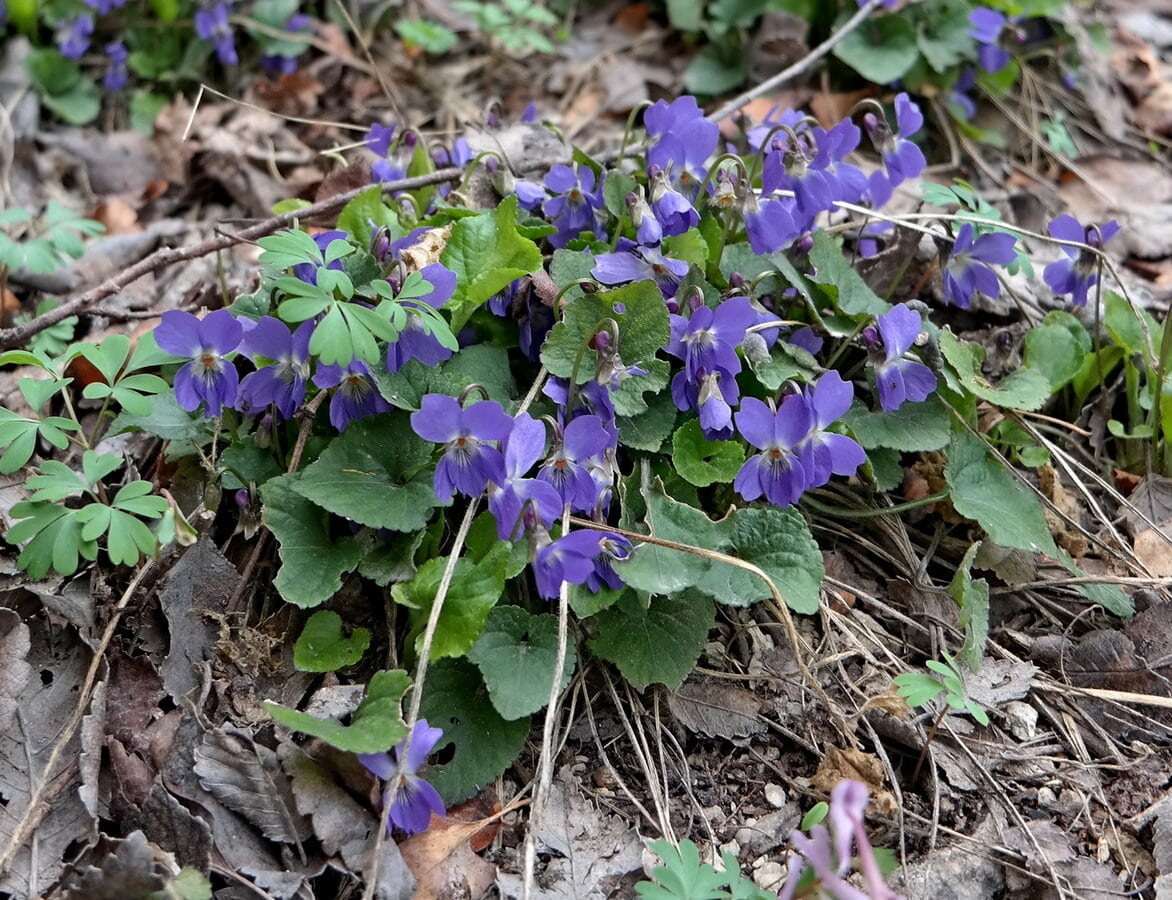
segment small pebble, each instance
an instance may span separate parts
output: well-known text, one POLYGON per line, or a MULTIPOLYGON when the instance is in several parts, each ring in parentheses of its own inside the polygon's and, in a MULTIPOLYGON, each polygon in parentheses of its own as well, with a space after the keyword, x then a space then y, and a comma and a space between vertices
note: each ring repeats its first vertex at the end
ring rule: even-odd
POLYGON ((765 786, 764 793, 766 800, 773 808, 778 809, 784 806, 786 802, 786 793, 783 787, 777 784, 770 783, 765 786))
POLYGON ((775 892, 779 890, 785 877, 785 870, 780 862, 770 861, 765 863, 755 870, 753 874, 753 881, 761 890, 775 892))
POLYGON ((1031 740, 1035 737, 1037 730, 1038 712, 1032 705, 1019 701, 1012 701, 1004 707, 1005 724, 1007 729, 1018 740, 1026 741, 1031 740))

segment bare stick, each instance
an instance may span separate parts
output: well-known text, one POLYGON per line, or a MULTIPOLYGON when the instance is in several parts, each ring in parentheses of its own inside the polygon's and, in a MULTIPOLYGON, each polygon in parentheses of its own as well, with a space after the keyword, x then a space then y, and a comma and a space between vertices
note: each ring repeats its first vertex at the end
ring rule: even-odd
MULTIPOLYGON (((71 298, 57 307, 20 326, 0 330, 0 351, 22 346, 29 338, 68 317, 85 312, 102 300, 115 294, 137 279, 174 263, 202 257, 241 242, 254 240, 290 225, 295 221, 334 213, 370 188, 365 186, 300 209, 272 217, 250 226, 232 235, 223 235, 184 247, 167 247, 159 249, 118 275, 83 293, 71 298)), ((448 167, 426 175, 382 184, 383 191, 412 190, 460 178, 465 173, 461 167, 448 167)))
POLYGON ((848 35, 855 30, 877 9, 883 5, 883 0, 871 0, 850 19, 837 31, 797 62, 758 85, 739 95, 706 116, 710 121, 718 122, 726 118, 746 103, 773 90, 807 71, 816 62, 827 54, 848 35))

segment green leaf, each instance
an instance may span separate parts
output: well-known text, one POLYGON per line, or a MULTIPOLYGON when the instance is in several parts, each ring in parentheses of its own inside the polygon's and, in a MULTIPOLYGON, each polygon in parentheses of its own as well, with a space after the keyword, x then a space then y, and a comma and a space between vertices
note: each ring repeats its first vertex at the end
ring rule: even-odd
POLYGON ((324 509, 369 527, 408 532, 424 528, 430 520, 432 510, 440 505, 433 487, 433 469, 430 463, 433 446, 416 436, 406 413, 397 412, 366 417, 352 422, 345 432, 332 440, 317 460, 304 470, 305 476, 293 485, 297 493, 324 509))
POLYGON ((693 485, 704 487, 719 482, 731 482, 744 462, 745 456, 743 445, 737 441, 711 441, 704 436, 698 420, 689 418, 674 434, 672 445, 672 459, 678 473, 693 485))
POLYGON ((978 540, 968 548, 949 586, 949 593, 960 608, 958 626, 964 629, 965 639, 960 655, 974 671, 979 670, 989 632, 989 584, 983 579, 973 579, 971 573, 973 561, 982 544, 978 540))
POLYGON ((737 40, 716 44, 708 44, 694 57, 685 70, 683 80, 685 90, 690 93, 711 96, 733 90, 744 82, 748 73, 748 57, 738 45, 737 40))
POLYGON ((337 228, 348 232, 359 246, 371 247, 374 231, 381 227, 386 227, 394 238, 401 236, 402 229, 396 214, 383 200, 381 187, 375 185, 347 203, 338 216, 337 228))
POLYGON ((1114 342, 1130 354, 1139 354, 1147 358, 1151 358, 1153 342, 1158 344, 1159 326, 1145 310, 1138 310, 1124 297, 1113 291, 1106 291, 1104 295, 1104 324, 1114 342))
POLYGON ((932 394, 923 402, 906 402, 893 412, 868 412, 860 405, 853 406, 843 418, 844 424, 851 430, 861 446, 868 450, 883 447, 906 452, 938 450, 946 445, 950 438, 950 418, 946 407, 936 394, 932 394))
POLYGON ((190 413, 180 407, 172 391, 149 396, 150 412, 144 415, 136 414, 126 411, 117 416, 110 426, 107 435, 112 436, 128 431, 136 430, 148 432, 169 441, 204 443, 210 439, 214 429, 214 420, 190 413))
MULTIPOLYGON (((833 55, 866 79, 880 85, 888 85, 903 77, 915 64, 919 56, 915 28, 905 17, 900 15, 884 15, 872 19, 846 36, 833 50, 833 55)), ((835 26, 841 28, 850 14, 844 11, 835 26)))
POLYGON ((85 541, 81 535, 82 524, 77 515, 79 511, 66 509, 53 502, 22 501, 12 507, 11 518, 18 521, 6 533, 5 540, 14 546, 27 541, 18 559, 18 566, 35 580, 43 579, 50 568, 67 577, 77 571, 80 556, 91 561, 97 558, 98 547, 96 541, 85 541))
POLYGON ((703 0, 666 0, 665 4, 669 23, 675 31, 698 32, 702 29, 704 4, 703 0))
POLYGON ((604 202, 608 212, 617 219, 621 218, 628 213, 626 198, 631 193, 636 192, 638 184, 634 177, 627 173, 619 171, 608 172, 603 187, 604 202))
POLYGON ((355 628, 348 637, 345 633, 341 617, 333 611, 319 610, 309 618, 295 644, 293 657, 296 670, 306 672, 332 672, 358 663, 369 646, 371 637, 369 630, 364 628, 355 628))
MULTIPOLYGON (((660 481, 655 479, 638 492, 646 504, 644 518, 651 536, 704 549, 719 550, 728 544, 726 523, 713 523, 702 511, 667 496, 660 481)), ((663 594, 670 594, 693 586, 703 575, 708 565, 717 565, 695 554, 650 544, 640 544, 628 560, 615 563, 615 569, 626 584, 634 589, 663 594)))
POLYGON ((360 562, 361 550, 354 537, 344 537, 335 542, 330 538, 327 512, 304 498, 298 491, 304 473, 293 473, 270 479, 260 489, 263 504, 262 523, 273 532, 280 545, 281 568, 273 584, 285 600, 303 608, 317 606, 337 593, 342 583, 342 576, 354 570, 360 562))
POLYGON ((310 235, 303 231, 292 229, 259 238, 256 243, 263 249, 259 259, 262 265, 275 270, 284 270, 306 262, 316 267, 323 265, 322 251, 310 235))
POLYGON ((754 375, 768 391, 777 391, 785 381, 796 378, 802 381, 811 382, 815 380, 820 368, 815 359, 808 351, 779 339, 765 357, 755 354, 746 354, 754 375))
MULTIPOLYGON (((769 577, 787 605, 799 614, 814 614, 819 608, 820 586, 825 574, 822 555, 803 517, 793 508, 769 507, 738 509, 725 520, 728 524, 728 541, 721 551, 755 565, 769 577)), ((725 605, 746 606, 772 597, 769 588, 758 575, 730 564, 708 563, 706 573, 695 586, 725 605)))
POLYGON ((651 841, 649 847, 664 860, 664 865, 651 870, 655 885, 643 883, 636 885, 638 896, 652 900, 708 900, 730 896, 721 889, 728 883, 729 873, 717 873, 714 867, 701 861, 699 851, 694 843, 685 839, 677 846, 667 841, 651 841))
POLYGON ((442 659, 429 667, 420 712, 430 726, 442 728, 444 734, 434 751, 442 753, 451 748, 454 754, 449 762, 428 768, 427 778, 449 806, 468 798, 505 771, 523 747, 529 731, 529 718, 508 721, 502 718, 491 701, 478 669, 465 659, 442 659))
POLYGON ((659 393, 647 409, 633 416, 618 416, 616 420, 619 433, 619 442, 624 446, 653 453, 659 452, 664 443, 671 434, 678 416, 678 411, 666 393, 659 393))
MULTIPOLYGON (((431 648, 431 660, 465 655, 480 637, 489 613, 503 593, 511 545, 499 542, 484 558, 474 564, 465 557, 457 561, 451 584, 442 608, 431 648)), ((423 632, 447 561, 444 557, 425 561, 411 581, 392 585, 392 596, 396 602, 409 608, 410 629, 405 643, 419 652, 423 632)))
MULTIPOLYGON (((517 606, 495 607, 490 613, 480 637, 466 655, 480 670, 494 706, 504 719, 513 720, 527 716, 544 708, 548 702, 553 672, 557 660, 558 618, 550 614, 532 615, 517 606)), ((572 636, 567 645, 561 690, 568 685, 577 662, 572 636)))
POLYGON ((65 121, 74 125, 86 125, 98 116, 101 104, 101 95, 94 83, 83 76, 77 64, 54 49, 40 48, 31 51, 25 61, 26 68, 45 105, 65 121))
POLYGON ((995 543, 1005 547, 1038 552, 1057 558, 1058 551, 1048 527, 1039 501, 1014 478, 999 461, 993 458, 983 442, 963 429, 954 433, 949 450, 945 474, 954 508, 961 515, 978 523, 995 543))
POLYGON ((369 681, 364 698, 351 716, 349 725, 343 725, 339 719, 321 719, 267 700, 264 705, 273 719, 291 730, 317 737, 334 747, 348 753, 383 753, 407 736, 408 730, 401 713, 401 701, 412 681, 402 669, 377 672, 369 681))
POLYGON ((513 194, 500 202, 496 209, 471 217, 463 218, 455 222, 440 261, 457 275, 457 284, 454 294, 444 308, 452 313, 452 332, 459 332, 475 310, 517 278, 535 272, 542 264, 542 255, 536 244, 518 233, 516 224, 517 198, 513 194))
POLYGON ((427 532, 419 531, 406 535, 397 535, 388 542, 367 531, 361 536, 366 547, 358 572, 382 588, 393 582, 412 580, 417 570, 413 559, 427 532))
POLYGON ((918 708, 928 703, 945 690, 943 683, 938 678, 920 673, 904 673, 894 678, 892 682, 897 688, 898 695, 904 698, 908 705, 914 708, 918 708))
POLYGON ((417 19, 397 20, 394 25, 395 30, 402 39, 423 49, 426 53, 438 55, 447 52, 455 47, 458 40, 456 34, 439 23, 417 19))
POLYGON ((944 73, 963 62, 971 55, 974 39, 968 34, 971 27, 968 17, 969 10, 964 3, 944 3, 938 2, 933 4, 932 13, 921 21, 917 33, 917 45, 927 63, 938 73, 944 73))
POLYGON ((595 616, 597 637, 589 641, 590 648, 597 656, 614 664, 628 681, 640 691, 652 683, 660 683, 673 690, 679 687, 692 669, 699 657, 715 618, 715 606, 711 597, 696 590, 686 590, 670 596, 653 596, 646 607, 634 594, 626 594, 614 605, 595 616))
POLYGON ((940 333, 940 346, 942 354, 955 371, 962 385, 971 393, 998 406, 1028 411, 1036 410, 1045 403, 1052 393, 1050 382, 1046 376, 1040 372, 1029 368, 1021 368, 1011 373, 995 385, 989 382, 982 373, 981 367, 985 357, 985 350, 975 343, 961 341, 945 328, 940 333))
MULTIPOLYGON (((645 365, 654 361, 658 350, 670 340, 670 322, 659 288, 651 281, 640 281, 618 289, 585 295, 567 303, 562 318, 550 332, 541 348, 541 360, 552 374, 565 378, 572 377, 580 353, 594 335, 605 327, 606 319, 613 319, 618 324, 619 338, 618 352, 625 365, 645 365)), ((586 348, 576 374, 576 383, 583 383, 594 377, 596 366, 596 353, 586 348)), ((641 387, 642 376, 634 376, 623 383, 641 387)))
POLYGON ((129 105, 130 124, 133 129, 149 137, 154 135, 154 124, 160 112, 170 101, 170 97, 139 88, 132 93, 129 105))
POLYGON ((1071 381, 1081 368, 1088 349, 1082 348, 1071 329, 1059 324, 1044 324, 1029 330, 1025 335, 1023 361, 1027 368, 1040 372, 1049 382, 1051 391, 1056 391, 1071 381))
MULTIPOLYGON (((813 246, 809 255, 810 262, 814 269, 814 281, 826 291, 839 311, 848 315, 859 315, 863 314, 882 315, 890 309, 890 305, 876 295, 847 260, 840 245, 826 231, 817 231, 814 235, 813 246)), ((897 17, 887 16, 877 21, 883 22, 897 17)))

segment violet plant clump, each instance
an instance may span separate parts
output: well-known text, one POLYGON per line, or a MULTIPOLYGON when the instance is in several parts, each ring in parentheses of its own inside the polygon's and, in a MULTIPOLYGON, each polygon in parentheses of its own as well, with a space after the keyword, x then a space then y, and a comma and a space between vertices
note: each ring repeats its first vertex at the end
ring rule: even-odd
MULTIPOLYGON (((388 124, 372 126, 363 149, 388 166, 326 231, 284 230, 260 239, 260 287, 211 312, 168 311, 144 346, 73 347, 103 372, 81 397, 101 404, 98 429, 39 411, 69 385, 63 361, 33 356, 53 387, 23 386, 33 415, 0 412, 0 467, 13 472, 45 452, 110 432, 151 431, 227 490, 223 516, 265 526, 275 539, 274 579, 255 588, 308 610, 352 594, 393 605, 401 625, 381 636, 411 666, 430 652, 420 703, 425 722, 478 721, 478 747, 453 728, 454 754, 418 775, 440 734, 421 720, 407 747, 399 706, 408 675, 377 672, 350 725, 275 712, 283 723, 357 754, 387 785, 388 821, 406 831, 423 830, 432 814, 471 795, 517 756, 529 717, 546 707, 554 674, 548 655, 523 653, 541 618, 568 606, 591 636, 576 653, 593 653, 636 683, 678 686, 702 650, 719 603, 742 608, 775 598, 770 586, 732 565, 746 562, 765 573, 784 603, 802 615, 818 611, 825 564, 808 518, 842 495, 881 499, 918 452, 968 451, 977 398, 998 399, 956 339, 930 322, 928 304, 884 301, 851 266, 858 243, 899 238, 869 227, 863 213, 881 213, 893 182, 910 188, 925 159, 916 142, 923 118, 914 99, 894 96, 895 124, 872 103, 832 127, 815 126, 802 110, 779 110, 769 118, 779 130, 719 146, 719 131, 690 97, 646 109, 647 146, 606 167, 584 156, 503 178, 504 162, 388 124), (485 208, 467 207, 464 192, 384 184, 401 170, 433 171, 439 160, 483 171, 500 196, 485 208), (525 678, 506 678, 490 661, 501 641, 525 669, 525 678), (863 129, 871 134, 879 180, 865 178, 858 163, 863 129), (367 715, 382 721, 374 740, 359 726, 367 715), (630 638, 663 631, 655 646, 630 638)), ((118 483, 125 463, 98 456, 86 475, 13 509, 23 567, 68 575, 95 558, 135 559, 186 533, 147 482, 118 483), (105 509, 76 518, 68 490, 86 493, 105 509), (116 517, 122 531, 97 533, 87 517, 116 517)), ((966 307, 977 292, 996 295, 997 269, 1016 260, 1015 239, 963 223, 924 299, 966 307)), ((810 865, 841 879, 844 851, 815 834, 805 839, 810 865)), ((1069 265, 1047 277, 1073 294, 1090 285, 1081 256, 1067 254, 1069 265)), ((989 528, 960 479, 948 486, 962 514, 989 528)), ((335 669, 362 665, 349 644, 337 651, 335 669)), ((204 29, 217 42, 231 38, 218 18, 204 29)))

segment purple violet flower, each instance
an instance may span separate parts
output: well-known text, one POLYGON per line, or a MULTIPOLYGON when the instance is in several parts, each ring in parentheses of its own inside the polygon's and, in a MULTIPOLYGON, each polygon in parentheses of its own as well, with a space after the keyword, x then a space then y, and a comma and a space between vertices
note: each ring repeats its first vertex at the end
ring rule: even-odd
POLYGON ((225 65, 236 65, 239 61, 229 20, 229 3, 219 1, 208 10, 200 10, 195 13, 194 21, 197 37, 214 43, 217 56, 220 62, 225 65))
POLYGON ((239 349, 259 367, 244 378, 239 387, 236 408, 247 416, 256 416, 274 404, 282 420, 291 418, 305 399, 309 375, 309 344, 315 325, 313 320, 304 321, 292 334, 284 322, 266 315, 245 335, 239 349), (270 363, 262 363, 261 359, 268 359, 270 363))
POLYGON ((969 93, 974 88, 976 77, 975 70, 969 65, 961 73, 952 86, 945 98, 946 102, 955 109, 953 114, 958 118, 964 121, 969 121, 976 115, 977 109, 975 102, 969 93))
POLYGON ((585 585, 592 593, 597 593, 605 587, 611 590, 620 590, 625 584, 613 567, 613 562, 627 560, 632 552, 632 545, 629 539, 618 534, 604 533, 599 542, 599 553, 594 559, 594 571, 586 578, 585 585))
POLYGON ((826 169, 831 159, 818 153, 809 131, 798 132, 796 141, 784 135, 775 137, 765 158, 762 175, 762 195, 767 196, 778 190, 792 191, 795 202, 795 225, 803 231, 811 227, 816 215, 831 208, 841 189, 826 169))
POLYGON ((628 214, 636 230, 636 240, 639 245, 648 246, 655 246, 659 244, 664 236, 663 227, 650 206, 644 198, 640 188, 640 192, 629 192, 626 198, 628 214))
POLYGON ((388 833, 394 824, 411 835, 427 831, 432 813, 441 817, 447 816, 444 804, 435 788, 417 774, 444 733, 441 729, 430 727, 425 719, 417 721, 411 734, 386 754, 357 754, 362 765, 376 777, 387 783, 383 801, 387 814, 388 833))
MULTIPOLYGON (((1098 259, 1094 251, 1067 245, 1060 245, 1066 258, 1050 263, 1043 271, 1043 280, 1058 295, 1071 294, 1074 305, 1086 306, 1089 291, 1097 282, 1098 259)), ((1089 225, 1085 227, 1069 214, 1062 214, 1049 224, 1048 231, 1051 236, 1060 240, 1081 242, 1096 248, 1106 244, 1120 229, 1120 225, 1113 219, 1100 226, 1089 225)))
POLYGON ((751 193, 747 198, 744 211, 744 220, 750 245, 754 252, 761 256, 784 249, 801 233, 794 220, 792 199, 771 198, 758 201, 751 193))
POLYGON ((544 454, 546 438, 545 424, 522 412, 515 418, 510 433, 502 442, 505 477, 499 486, 490 482, 488 488, 488 506, 497 523, 498 538, 503 541, 516 540, 524 530, 524 513, 527 507, 534 511, 538 520, 548 530, 562 513, 563 507, 562 497, 554 486, 541 479, 524 477, 544 454))
POLYGON ((700 427, 705 437, 710 441, 727 440, 733 438, 732 410, 740 401, 739 387, 734 376, 718 367, 710 372, 702 367, 697 372, 696 380, 690 380, 683 370, 675 375, 671 384, 672 397, 676 407, 682 411, 695 410, 698 414, 700 427))
POLYGON ((806 473, 795 450, 807 436, 814 424, 811 407, 804 396, 794 394, 787 397, 776 411, 759 399, 751 397, 743 400, 740 409, 735 415, 737 429, 748 443, 762 451, 747 459, 735 478, 734 487, 745 500, 754 500, 762 496, 779 507, 785 507, 797 502, 806 488, 806 473))
POLYGON ((672 339, 665 348, 666 352, 684 361, 688 380, 695 381, 700 368, 710 372, 720 368, 732 376, 741 371, 741 363, 736 350, 745 337, 746 330, 756 323, 758 315, 747 296, 736 296, 723 301, 715 309, 700 305, 689 318, 674 314, 670 316, 672 339))
POLYGON ((71 20, 63 20, 59 23, 56 36, 58 48, 63 56, 70 59, 79 59, 85 54, 89 47, 94 28, 94 20, 92 15, 82 14, 71 20))
POLYGON ((330 402, 330 422, 340 432, 344 431, 352 420, 391 411, 393 407, 379 393, 374 383, 368 365, 356 357, 345 367, 335 364, 319 364, 311 381, 321 389, 336 388, 330 402))
POLYGON ((890 185, 893 189, 904 181, 918 176, 926 166, 926 160, 920 148, 908 138, 922 128, 924 119, 918 105, 911 101, 906 92, 902 92, 895 97, 896 133, 892 133, 887 121, 869 112, 864 115, 864 124, 877 151, 881 154, 890 185))
POLYGON ((599 571, 595 560, 603 554, 602 543, 604 539, 618 537, 612 534, 592 529, 581 529, 569 532, 537 550, 532 567, 539 595, 548 600, 557 599, 563 583, 584 584, 593 579, 605 582, 605 578, 599 571))
MULTIPOLYGON (((649 168, 650 198, 651 206, 655 218, 661 226, 662 236, 675 236, 682 235, 699 223, 699 214, 689 200, 682 194, 674 189, 661 168, 651 164, 649 168)), ((644 243, 642 233, 640 233, 640 242, 644 243)))
POLYGON ((444 453, 435 471, 434 482, 436 496, 444 503, 450 503, 456 491, 473 498, 484 492, 490 482, 500 486, 507 478, 502 452, 489 444, 507 438, 513 426, 513 420, 497 401, 480 401, 463 409, 455 398, 441 394, 428 394, 423 397, 420 410, 411 415, 411 426, 422 439, 444 445, 444 453))
POLYGON ((849 408, 854 396, 853 386, 834 370, 830 370, 802 394, 810 407, 812 428, 796 449, 806 476, 806 489, 819 487, 829 482, 832 475, 852 476, 866 460, 866 452, 853 438, 824 430, 844 415, 849 408))
POLYGON ((129 76, 127 65, 129 53, 122 41, 115 41, 107 44, 105 50, 109 61, 107 70, 103 78, 103 86, 107 89, 113 91, 122 90, 128 84, 129 76))
POLYGON ((578 416, 565 426, 560 436, 556 436, 554 450, 536 477, 554 487, 564 504, 568 504, 574 512, 591 513, 599 500, 600 489, 588 466, 588 461, 613 445, 612 438, 597 415, 578 416))
POLYGON ((232 406, 236 400, 239 378, 234 364, 224 358, 240 344, 244 331, 242 324, 227 310, 221 309, 209 314, 202 320, 185 311, 171 310, 164 313, 155 333, 156 343, 165 351, 190 360, 176 374, 174 382, 175 396, 181 407, 190 412, 198 408, 201 402, 206 403, 205 414, 209 418, 219 416, 224 406, 232 406))
POLYGON ((86 6, 91 7, 98 15, 108 15, 116 8, 120 8, 125 4, 126 0, 84 0, 86 6))
POLYGON ((439 262, 424 266, 419 272, 433 287, 431 292, 404 305, 407 312, 406 323, 394 341, 389 342, 387 346, 386 367, 388 372, 395 373, 412 358, 427 366, 434 366, 451 358, 454 352, 442 344, 438 338, 423 328, 421 314, 410 310, 410 303, 425 303, 435 308, 441 308, 453 295, 456 285, 456 275, 439 262))
POLYGON ((961 308, 968 308, 974 293, 980 293, 995 299, 1000 295, 1000 284, 990 265, 1007 265, 1016 258, 1016 240, 1013 235, 1003 232, 985 234, 975 238, 973 226, 966 222, 958 230, 949 259, 944 268, 944 300, 961 308))
POLYGON ((380 157, 386 157, 390 150, 391 143, 397 128, 393 122, 389 127, 376 122, 369 127, 364 140, 365 145, 376 155, 380 157))
POLYGON ((1000 45, 1003 33, 1011 21, 1002 12, 984 7, 978 7, 969 13, 970 28, 967 34, 980 44, 978 51, 978 62, 982 69, 991 73, 999 72, 1010 61, 1010 55, 1000 45))
POLYGON ((615 408, 610 388, 592 380, 578 386, 571 392, 567 379, 554 376, 548 379, 542 393, 554 401, 559 406, 559 421, 567 422, 584 415, 595 415, 605 423, 613 423, 615 419, 615 408))
POLYGON ((555 165, 544 178, 545 188, 555 195, 541 204, 543 212, 557 228, 557 232, 548 237, 552 246, 561 249, 583 232, 588 232, 597 238, 603 235, 597 212, 603 205, 601 184, 597 184, 594 172, 588 167, 579 167, 576 171, 565 165, 555 165))
POLYGON ((666 257, 658 247, 640 246, 626 238, 619 238, 616 252, 599 254, 590 273, 601 283, 611 285, 643 280, 653 280, 658 284, 665 298, 673 297, 680 282, 688 274, 688 262, 666 257))
POLYGON ((904 356, 914 344, 922 326, 921 315, 902 302, 877 319, 876 326, 881 345, 882 360, 875 363, 875 379, 881 408, 887 412, 896 411, 905 401, 922 402, 936 389, 936 377, 929 367, 917 360, 905 359, 904 356))

